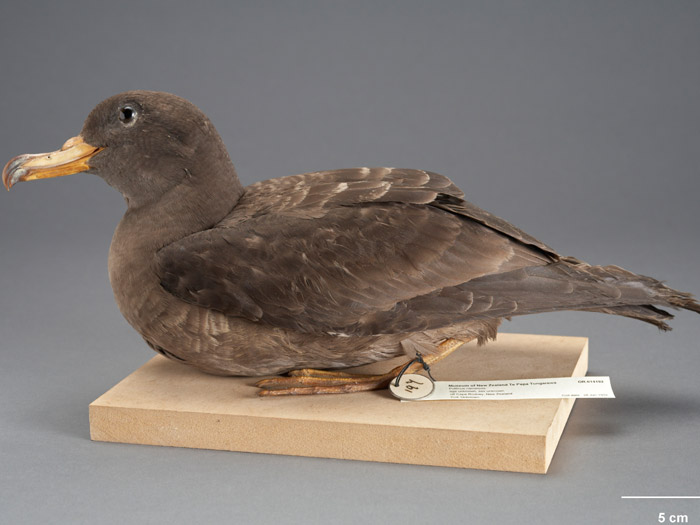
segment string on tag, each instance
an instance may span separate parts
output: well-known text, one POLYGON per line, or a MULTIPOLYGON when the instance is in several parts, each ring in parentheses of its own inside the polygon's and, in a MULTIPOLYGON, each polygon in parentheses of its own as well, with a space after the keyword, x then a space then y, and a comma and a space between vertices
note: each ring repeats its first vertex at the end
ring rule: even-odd
POLYGON ((396 378, 394 385, 398 388, 400 381, 400 379, 411 365, 416 362, 420 363, 432 381, 435 381, 430 371, 430 367, 425 361, 421 353, 417 351, 416 356, 407 363, 399 373, 396 378))

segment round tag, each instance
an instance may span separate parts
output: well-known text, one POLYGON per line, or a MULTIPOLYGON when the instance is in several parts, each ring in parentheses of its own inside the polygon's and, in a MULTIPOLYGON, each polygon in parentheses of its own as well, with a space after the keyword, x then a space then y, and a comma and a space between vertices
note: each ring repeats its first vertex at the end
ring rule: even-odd
POLYGON ((417 374, 403 374, 400 379, 397 387, 396 380, 392 380, 389 386, 390 390, 394 396, 400 399, 411 400, 421 399, 431 394, 434 388, 433 380, 425 376, 417 374))

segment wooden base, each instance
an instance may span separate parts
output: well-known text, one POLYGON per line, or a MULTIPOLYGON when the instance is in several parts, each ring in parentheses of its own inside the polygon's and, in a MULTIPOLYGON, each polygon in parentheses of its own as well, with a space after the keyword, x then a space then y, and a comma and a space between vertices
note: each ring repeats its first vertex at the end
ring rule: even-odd
MULTIPOLYGON (((450 401, 400 402, 387 391, 336 395, 259 398, 253 384, 259 379, 210 376, 157 355, 92 403, 90 407, 90 427, 92 440, 347 459, 540 473, 546 473, 573 404, 573 399, 485 401, 478 400, 450 401)), ((479 348, 472 342, 432 368, 436 380, 476 380, 582 376, 587 372, 588 338, 508 334, 500 334, 497 340, 479 348)), ((367 366, 354 370, 373 373, 386 370, 406 359, 399 359, 367 366)))

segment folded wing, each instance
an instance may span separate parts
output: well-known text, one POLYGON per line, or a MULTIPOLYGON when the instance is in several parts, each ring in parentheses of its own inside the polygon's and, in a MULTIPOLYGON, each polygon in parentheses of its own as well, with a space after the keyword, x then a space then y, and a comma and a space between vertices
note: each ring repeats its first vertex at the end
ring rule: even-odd
POLYGON ((506 222, 464 201, 461 193, 447 178, 428 172, 385 168, 361 169, 307 174, 253 184, 231 214, 216 227, 185 238, 160 250, 157 261, 162 287, 183 300, 233 316, 301 332, 358 335, 411 332, 453 324, 457 316, 477 307, 467 293, 461 293, 459 286, 472 280, 528 267, 545 265, 558 258, 549 248, 506 222))

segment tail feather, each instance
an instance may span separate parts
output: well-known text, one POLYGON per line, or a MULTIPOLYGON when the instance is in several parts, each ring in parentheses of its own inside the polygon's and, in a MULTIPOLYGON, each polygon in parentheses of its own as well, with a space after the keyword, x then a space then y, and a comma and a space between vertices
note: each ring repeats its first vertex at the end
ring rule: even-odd
POLYGON ((473 280, 458 287, 462 293, 469 291, 474 294, 470 313, 480 315, 476 311, 477 305, 483 305, 483 315, 500 313, 503 317, 564 310, 590 311, 625 316, 653 324, 663 330, 671 329, 667 323, 673 316, 662 308, 684 309, 700 313, 700 305, 691 294, 673 289, 653 278, 635 274, 617 266, 592 266, 572 258, 564 258, 557 262, 542 266, 528 267, 498 275, 492 275, 473 280))
POLYGON ((687 293, 679 292, 675 291, 677 296, 672 297, 668 300, 674 308, 680 309, 684 309, 700 313, 700 303, 696 301, 692 295, 687 293))
POLYGON ((650 305, 633 305, 631 306, 622 306, 602 308, 589 308, 579 310, 585 311, 609 314, 622 316, 646 322, 656 326, 663 331, 669 331, 672 329, 665 321, 673 319, 675 317, 668 312, 650 305))
POLYGON ((649 294, 650 302, 645 307, 654 309, 657 313, 662 312, 672 318, 668 313, 652 306, 656 304, 676 309, 684 309, 700 313, 700 305, 690 293, 678 291, 667 286, 662 282, 650 277, 633 273, 617 266, 591 266, 585 265, 591 274, 608 282, 618 283, 622 290, 641 288, 649 294))

